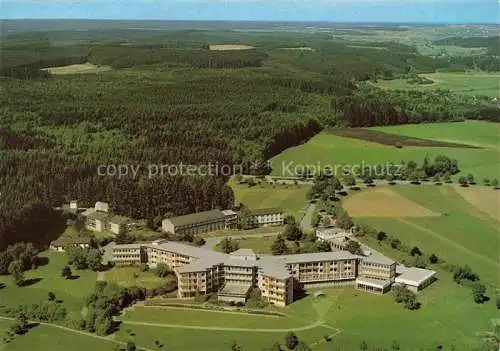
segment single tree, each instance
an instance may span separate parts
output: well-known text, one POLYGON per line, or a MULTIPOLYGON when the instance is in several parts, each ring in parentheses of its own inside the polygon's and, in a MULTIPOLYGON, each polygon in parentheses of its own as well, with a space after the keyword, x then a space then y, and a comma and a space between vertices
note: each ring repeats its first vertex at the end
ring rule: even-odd
POLYGON ((462 186, 464 186, 468 185, 468 182, 466 177, 462 176, 458 179, 458 183, 462 186))
POLYGON ((490 182, 489 178, 485 177, 483 181, 484 185, 486 186, 490 186, 490 182))
POLYGON ((291 332, 288 332, 285 338, 285 343, 286 345, 289 350, 294 350, 297 346, 299 342, 299 340, 295 333, 291 332))
POLYGON ((286 243, 282 235, 278 235, 273 243, 271 247, 271 250, 273 255, 281 255, 286 253, 287 252, 287 248, 286 243))
POLYGON ((385 232, 381 231, 377 233, 377 240, 380 241, 384 241, 386 239, 387 235, 385 232))
POLYGON ((19 260, 15 260, 10 263, 8 267, 8 272, 12 277, 16 286, 20 287, 23 285, 24 281, 24 275, 21 262, 19 260))
POLYGON ((359 347, 360 351, 366 351, 368 348, 367 343, 363 340, 359 347))
POLYGON ((473 298, 474 302, 478 303, 482 303, 487 300, 486 299, 485 292, 486 294, 486 286, 482 284, 478 283, 476 283, 475 285, 474 283, 472 290, 473 298))
POLYGON ((437 263, 439 261, 438 257, 434 254, 431 254, 429 258, 429 262, 433 264, 437 263))
POLYGON ((61 276, 65 278, 65 279, 69 279, 68 278, 72 277, 72 272, 70 267, 68 266, 64 266, 61 272, 61 276))
POLYGON ((397 351, 401 350, 400 345, 396 342, 398 341, 393 341, 391 346, 391 350, 393 351, 397 351))
POLYGON ((496 308, 499 309, 500 309, 500 296, 499 294, 496 298, 496 308))
POLYGON ((346 250, 353 254, 361 255, 363 252, 361 248, 361 246, 358 241, 352 240, 348 240, 348 241, 345 246, 346 250))
POLYGON ((494 189, 498 189, 499 187, 499 181, 495 178, 494 178, 491 183, 491 186, 495 187, 494 188, 494 189))
POLYGON ((50 301, 54 301, 56 299, 56 295, 52 292, 48 292, 48 300, 50 301))
POLYGON ((410 255, 413 256, 417 255, 421 256, 422 254, 422 253, 418 247, 413 247, 410 252, 410 255))
POLYGON ((127 341, 126 347, 126 351, 134 351, 136 350, 136 346, 134 342, 130 341, 128 343, 127 341))
POLYGON ((471 184, 475 184, 475 179, 473 175, 474 174, 469 173, 467 176, 468 183, 471 184))
POLYGON ((204 238, 198 235, 194 237, 193 243, 197 246, 203 246, 206 242, 204 238))

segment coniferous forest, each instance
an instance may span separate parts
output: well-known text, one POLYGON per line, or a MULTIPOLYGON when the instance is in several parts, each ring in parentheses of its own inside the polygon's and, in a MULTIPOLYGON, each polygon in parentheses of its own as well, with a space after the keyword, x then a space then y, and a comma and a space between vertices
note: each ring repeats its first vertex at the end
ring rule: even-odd
POLYGON ((412 76, 421 73, 441 71, 461 72, 465 70, 499 71, 499 57, 488 40, 488 52, 478 57, 457 56, 435 57, 422 55, 414 47, 394 42, 363 42, 354 44, 343 40, 333 40, 326 33, 290 32, 240 32, 220 30, 174 30, 162 32, 94 29, 85 32, 63 31, 52 32, 30 31, 4 35, 0 72, 3 90, 0 96, 0 249, 18 241, 30 241, 39 246, 46 245, 65 221, 53 208, 74 199, 82 206, 90 206, 98 200, 109 202, 116 213, 136 218, 147 219, 168 215, 177 215, 219 207, 226 208, 233 204, 234 196, 225 176, 174 176, 150 177, 144 171, 133 177, 102 176, 97 171, 101 165, 131 165, 145 169, 152 164, 215 164, 242 165, 244 173, 263 174, 269 172, 266 160, 287 148, 301 144, 324 128, 331 126, 353 127, 476 119, 499 121, 499 108, 489 98, 478 96, 465 98, 449 91, 428 92, 386 91, 372 85, 375 80, 412 76), (58 75, 44 69, 83 63, 109 68, 101 73, 58 75), (211 44, 243 44, 253 47, 246 50, 210 51, 211 44))

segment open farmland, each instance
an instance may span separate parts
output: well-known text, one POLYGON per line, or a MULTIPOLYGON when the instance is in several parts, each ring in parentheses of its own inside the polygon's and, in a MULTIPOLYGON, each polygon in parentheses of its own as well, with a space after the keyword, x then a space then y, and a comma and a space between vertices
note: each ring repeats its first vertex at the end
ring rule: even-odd
POLYGON ((394 134, 401 136, 421 138, 432 140, 473 145, 486 148, 500 148, 500 125, 496 123, 480 121, 464 121, 466 122, 444 123, 418 124, 377 127, 368 128, 371 130, 394 134))
POLYGON ((353 217, 430 217, 439 216, 440 214, 426 208, 410 200, 399 194, 391 188, 387 187, 381 187, 371 190, 366 190, 349 197, 342 205, 353 217))
MULTIPOLYGON (((411 201, 441 215, 439 216, 417 217, 400 216, 397 212, 388 212, 385 217, 365 216, 355 216, 358 220, 372 225, 377 229, 399 238, 403 242, 412 246, 417 246, 428 254, 434 253, 452 264, 468 264, 473 270, 479 274, 482 280, 494 285, 498 284, 498 272, 500 268, 497 247, 500 237, 497 221, 464 199, 460 194, 461 190, 457 189, 453 186, 415 185, 397 185, 390 188, 391 190, 411 201)), ((364 195, 360 192, 345 201, 352 208, 356 209, 355 205, 364 206, 363 202, 356 201, 357 197, 362 200, 364 195)), ((478 197, 484 190, 498 195, 496 190, 490 189, 470 189, 471 192, 477 191, 478 197)), ((381 191, 379 190, 367 189, 362 192, 381 191)), ((380 206, 385 206, 382 202, 380 206)))
POLYGON ((251 187, 246 184, 239 184, 232 180, 229 183, 235 194, 235 203, 242 203, 250 209, 267 208, 279 207, 283 209, 285 213, 294 215, 298 221, 305 212, 307 204, 307 194, 311 186, 309 185, 278 185, 276 184, 272 185, 265 182, 251 187))
POLYGON ((103 72, 111 70, 111 67, 105 66, 95 65, 89 62, 82 64, 76 64, 64 66, 54 67, 47 68, 42 70, 47 71, 52 74, 57 75, 84 74, 85 73, 96 73, 103 72))
POLYGON ((482 95, 494 97, 499 97, 499 83, 500 75, 496 73, 430 73, 420 75, 435 82, 431 84, 409 84, 406 79, 382 80, 376 83, 377 86, 389 89, 418 90, 446 89, 454 92, 472 95, 482 95))
MULTIPOLYGON (((327 131, 323 131, 302 145, 290 148, 271 159, 272 175, 295 176, 294 168, 308 166, 312 169, 323 169, 327 165, 338 166, 339 176, 342 170, 341 166, 345 165, 352 167, 356 166, 384 164, 391 162, 398 164, 402 162, 414 161, 421 164, 426 155, 432 158, 438 155, 444 155, 450 158, 457 159, 461 172, 455 177, 471 173, 481 182, 486 177, 491 179, 500 177, 500 173, 497 165, 499 157, 498 149, 492 148, 482 148, 478 149, 451 147, 427 147, 405 146, 401 148, 357 139, 337 136, 327 131)), ((377 130, 385 131, 385 127, 377 130)), ((471 134, 475 133, 471 129, 471 134)), ((494 130, 488 133, 494 133, 494 130)))

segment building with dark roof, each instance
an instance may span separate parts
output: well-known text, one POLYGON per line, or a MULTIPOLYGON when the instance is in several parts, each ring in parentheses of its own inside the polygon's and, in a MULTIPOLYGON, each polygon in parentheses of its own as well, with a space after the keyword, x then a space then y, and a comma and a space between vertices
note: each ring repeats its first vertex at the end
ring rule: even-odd
POLYGON ((181 235, 188 234, 194 235, 211 231, 222 230, 226 228, 226 216, 219 210, 212 210, 208 211, 200 212, 164 219, 162 222, 162 230, 169 233, 181 235))

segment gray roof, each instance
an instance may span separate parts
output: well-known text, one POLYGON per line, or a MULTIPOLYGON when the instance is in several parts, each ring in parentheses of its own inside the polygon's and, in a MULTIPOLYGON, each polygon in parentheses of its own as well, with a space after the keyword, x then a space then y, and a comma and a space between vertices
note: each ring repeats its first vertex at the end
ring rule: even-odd
POLYGON ((232 210, 223 210, 221 211, 223 215, 228 216, 237 215, 238 213, 232 210))
POLYGON ((230 253, 230 255, 237 256, 255 256, 256 258, 256 255, 254 251, 250 249, 249 249, 242 248, 230 253))
POLYGON ((221 261, 221 262, 225 259, 227 255, 204 248, 194 246, 185 244, 179 242, 171 241, 165 241, 155 245, 147 245, 155 248, 159 248, 164 250, 181 254, 199 259, 204 258, 204 259, 211 258, 217 259, 221 261))
POLYGON ((285 263, 297 263, 315 261, 327 261, 338 260, 359 259, 363 257, 361 256, 352 254, 347 251, 337 251, 335 252, 326 252, 310 253, 287 255, 277 256, 277 258, 281 260, 285 263))
POLYGON ((212 210, 208 211, 193 213, 181 216, 173 217, 166 219, 176 226, 186 225, 189 224, 201 222, 211 220, 224 220, 225 218, 224 214, 219 210, 212 210))
POLYGON ((88 216, 96 212, 94 208, 88 208, 82 212, 81 215, 84 216, 88 216))
POLYGON ((434 276, 436 273, 435 271, 419 268, 413 267, 409 267, 406 271, 396 278, 396 282, 399 282, 411 285, 417 286, 428 279, 434 276))
POLYGON ((283 262, 279 261, 276 256, 261 256, 259 261, 260 272, 264 275, 272 277, 279 279, 286 279, 291 276, 287 269, 284 267, 283 262))
POLYGON ((385 256, 369 247, 365 245, 360 243, 361 248, 363 251, 365 255, 363 259, 363 261, 386 265, 391 265, 396 263, 395 261, 385 256))

